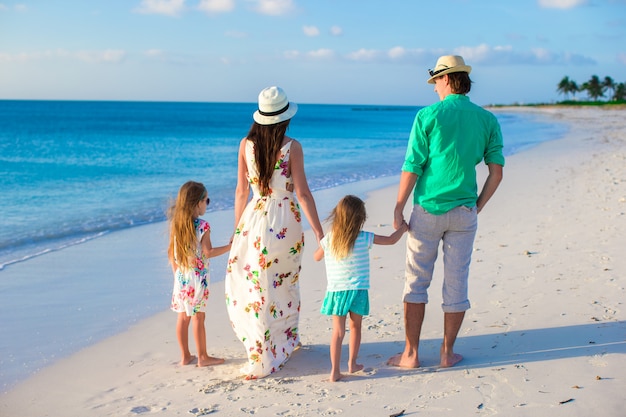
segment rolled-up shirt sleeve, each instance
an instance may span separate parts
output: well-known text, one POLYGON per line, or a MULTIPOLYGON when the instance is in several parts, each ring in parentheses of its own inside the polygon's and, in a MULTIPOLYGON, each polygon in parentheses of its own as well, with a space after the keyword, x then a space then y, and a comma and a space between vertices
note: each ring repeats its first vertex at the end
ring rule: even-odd
POLYGON ((418 113, 416 116, 411 130, 404 162, 401 170, 405 172, 410 172, 420 176, 423 174, 424 166, 428 159, 428 138, 422 127, 418 113))
POLYGON ((484 160, 485 164, 494 163, 503 166, 505 165, 505 159, 503 155, 503 139, 500 126, 497 120, 494 116, 492 123, 491 133, 484 155, 484 160))

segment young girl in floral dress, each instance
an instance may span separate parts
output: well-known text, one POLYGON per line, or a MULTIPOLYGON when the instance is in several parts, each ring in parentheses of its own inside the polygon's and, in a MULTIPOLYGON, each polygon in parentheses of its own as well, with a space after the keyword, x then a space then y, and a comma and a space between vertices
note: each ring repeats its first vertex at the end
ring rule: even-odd
POLYGON ((230 244, 213 248, 210 237, 210 224, 199 217, 205 214, 209 201, 207 190, 202 183, 189 181, 181 186, 176 201, 169 210, 170 226, 170 240, 168 250, 168 255, 174 275, 174 285, 171 304, 171 309, 178 314, 176 332, 182 355, 181 366, 195 362, 196 357, 190 354, 188 339, 189 324, 193 321, 193 331, 198 355, 197 366, 208 366, 223 363, 224 359, 208 356, 206 344, 206 333, 204 325, 206 306, 209 294, 209 258, 226 253, 230 248, 230 244))

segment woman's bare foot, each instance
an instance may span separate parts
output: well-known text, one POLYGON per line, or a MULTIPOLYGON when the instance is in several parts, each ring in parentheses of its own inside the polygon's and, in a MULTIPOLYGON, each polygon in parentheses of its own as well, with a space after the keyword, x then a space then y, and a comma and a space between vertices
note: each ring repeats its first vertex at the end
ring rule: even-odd
POLYGON ((194 355, 191 355, 183 357, 180 363, 183 366, 188 365, 192 363, 196 360, 196 356, 194 355))
POLYGON ((349 373, 353 373, 358 372, 364 369, 364 365, 360 364, 354 364, 354 366, 349 365, 348 369, 349 371, 349 373))
POLYGON ((443 352, 441 356, 440 367, 445 368, 451 367, 455 365, 460 362, 463 358, 461 354, 452 353, 451 355, 443 354, 443 352))
POLYGON ((201 358, 198 362, 197 366, 199 367, 212 366, 222 364, 225 362, 225 359, 208 356, 205 358, 201 358))
POLYGON ((391 357, 387 362, 387 365, 405 368, 418 368, 420 365, 419 361, 417 357, 407 356, 406 357, 404 353, 400 353, 391 357))

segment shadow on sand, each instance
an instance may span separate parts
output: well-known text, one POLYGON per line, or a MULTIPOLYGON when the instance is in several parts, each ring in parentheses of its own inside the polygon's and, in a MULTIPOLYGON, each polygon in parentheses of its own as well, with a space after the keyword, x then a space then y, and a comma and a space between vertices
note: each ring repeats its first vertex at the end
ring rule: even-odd
MULTIPOLYGON (((367 342, 365 328, 359 358, 366 368, 371 367, 377 368, 376 374, 369 376, 375 378, 385 377, 397 372, 428 372, 461 369, 474 369, 489 368, 578 357, 585 357, 610 353, 626 353, 626 321, 614 321, 550 328, 518 330, 501 333, 458 337, 454 350, 463 355, 464 359, 458 366, 451 368, 438 368, 441 339, 422 339, 420 346, 420 368, 413 370, 400 369, 386 365, 387 359, 403 350, 405 340, 378 342, 367 342)), ((325 375, 330 369, 329 349, 328 344, 304 345, 285 366, 280 375, 294 377, 301 374, 301 370, 307 368, 325 375)), ((347 345, 348 335, 345 336, 342 362, 347 362, 347 345)))

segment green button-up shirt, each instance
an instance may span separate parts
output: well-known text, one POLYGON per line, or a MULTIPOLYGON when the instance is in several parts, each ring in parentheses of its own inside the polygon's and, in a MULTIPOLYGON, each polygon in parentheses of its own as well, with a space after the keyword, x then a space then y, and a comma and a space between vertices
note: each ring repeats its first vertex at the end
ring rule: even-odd
POLYGON ((414 204, 418 204, 431 214, 443 214, 456 207, 461 206, 473 207, 477 200, 476 165, 484 160, 486 164, 494 163, 504 166, 504 157, 502 153, 503 141, 499 123, 493 114, 479 106, 474 104, 464 95, 453 94, 448 96, 444 100, 420 110, 415 117, 402 170, 416 174, 418 177, 414 191, 414 204))

